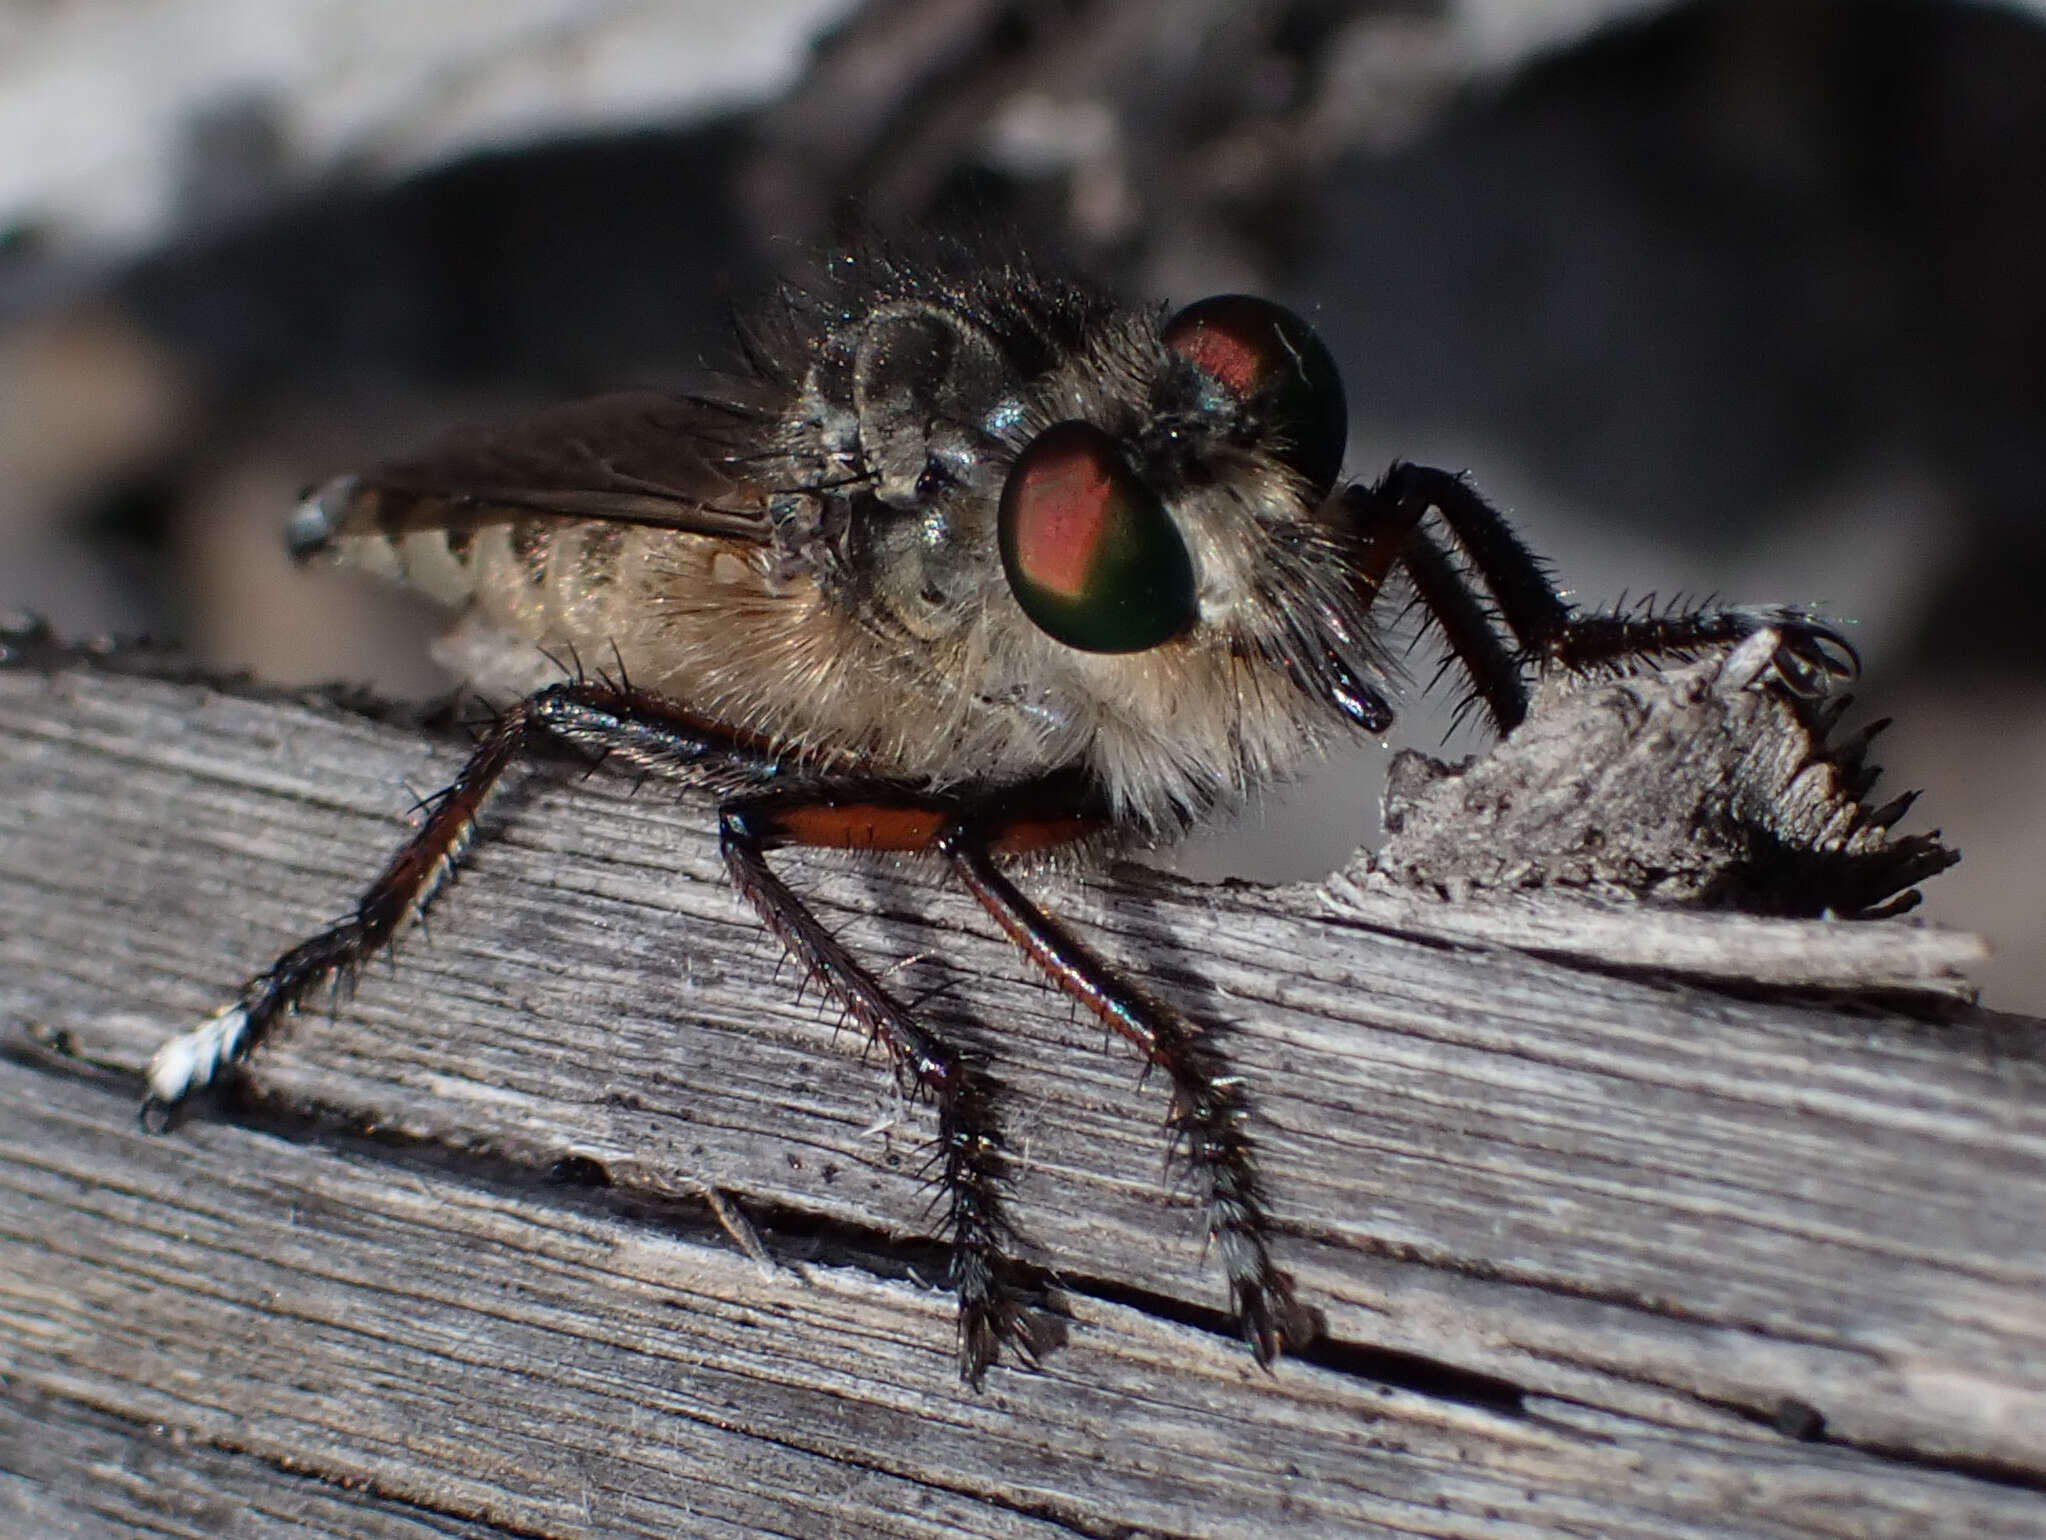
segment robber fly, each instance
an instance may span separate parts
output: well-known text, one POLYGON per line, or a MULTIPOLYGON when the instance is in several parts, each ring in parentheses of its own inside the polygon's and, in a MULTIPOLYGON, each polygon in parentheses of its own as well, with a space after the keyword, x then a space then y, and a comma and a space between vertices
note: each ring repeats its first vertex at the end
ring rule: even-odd
POLYGON ((1780 630, 1785 673, 1819 682, 1852 664, 1835 632, 1794 609, 1581 615, 1499 516, 1459 475, 1399 462, 1373 484, 1342 481, 1347 412, 1337 364, 1302 318, 1264 299, 1226 294, 1175 312, 1133 307, 1024 260, 947 247, 914 259, 872 248, 838 256, 743 333, 748 368, 704 396, 616 395, 561 408, 324 485, 292 517, 291 548, 388 573, 466 611, 445 660, 513 700, 348 917, 292 948, 149 1062, 146 1112, 154 1122, 249 1054, 320 984, 341 984, 424 910, 467 845, 483 802, 513 760, 549 740, 715 793, 723 857, 736 888, 799 963, 889 1054, 904 1083, 934 1103, 961 1372, 973 1384, 1004 1349, 1032 1358, 1038 1329, 1006 1247, 1006 1157, 990 1080, 826 929, 773 868, 774 850, 802 846, 936 855, 1051 981, 1132 1043, 1170 1086, 1169 1134, 1196 1188, 1238 1319, 1260 1363, 1313 1329, 1273 1254, 1270 1211, 1240 1083, 1203 1030, 1113 971, 1012 883, 1006 860, 1059 848, 1161 842, 1392 722, 1380 597, 1398 576, 1501 732, 1525 716, 1531 673, 1602 668, 1780 630), (538 659, 615 658, 605 677, 534 671, 538 659))

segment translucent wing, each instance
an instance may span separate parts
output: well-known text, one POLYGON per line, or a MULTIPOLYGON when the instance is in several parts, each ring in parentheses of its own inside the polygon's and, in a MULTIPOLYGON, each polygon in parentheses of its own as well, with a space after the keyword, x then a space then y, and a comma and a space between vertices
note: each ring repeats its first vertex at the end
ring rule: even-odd
POLYGON ((538 513, 667 528, 765 543, 770 539, 766 492, 741 474, 760 427, 749 410, 698 399, 645 392, 609 395, 559 406, 499 428, 462 432, 419 454, 325 482, 298 507, 286 535, 294 556, 311 556, 339 537, 472 530, 538 513))

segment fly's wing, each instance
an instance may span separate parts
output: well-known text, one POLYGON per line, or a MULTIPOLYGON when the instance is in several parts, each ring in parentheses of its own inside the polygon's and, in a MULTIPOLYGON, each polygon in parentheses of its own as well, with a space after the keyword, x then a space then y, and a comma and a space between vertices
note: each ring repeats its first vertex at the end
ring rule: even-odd
POLYGON ((302 501, 286 528, 291 554, 303 560, 350 536, 384 536, 393 540, 422 531, 460 533, 540 514, 665 528, 762 543, 771 540, 765 493, 739 474, 761 425, 750 408, 648 392, 615 394, 559 406, 500 428, 463 432, 417 455, 330 480, 302 501))

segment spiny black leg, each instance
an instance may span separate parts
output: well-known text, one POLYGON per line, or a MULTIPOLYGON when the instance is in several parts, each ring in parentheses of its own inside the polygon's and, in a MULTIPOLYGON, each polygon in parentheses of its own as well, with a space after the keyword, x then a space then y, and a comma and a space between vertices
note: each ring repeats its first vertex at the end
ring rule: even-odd
POLYGON ((1766 628, 1782 634, 1776 667, 1790 685, 1815 694, 1859 665, 1851 645, 1823 621, 1792 607, 1733 607, 1726 610, 1627 614, 1580 614, 1557 593, 1543 564, 1516 536, 1505 519, 1461 475, 1398 461, 1374 487, 1349 489, 1343 494, 1345 511, 1366 547, 1365 580, 1375 587, 1391 564, 1403 564, 1414 582, 1420 602, 1442 629, 1501 731, 1510 731, 1527 713, 1523 666, 1585 670, 1737 642, 1766 628), (1518 656, 1506 654, 1472 585, 1420 525, 1429 509, 1437 512, 1497 607, 1497 615, 1518 646, 1518 656))
POLYGON ((1822 694, 1835 679, 1851 677, 1859 670, 1859 656, 1847 640, 1831 627, 1802 610, 1784 606, 1734 606, 1722 610, 1578 614, 1550 647, 1549 657, 1555 666, 1583 670, 1654 656, 1682 656, 1701 648, 1734 645, 1764 629, 1776 629, 1783 638, 1775 664, 1785 683, 1807 694, 1822 694))
MULTIPOLYGON (((730 804, 720 812, 721 845, 733 882, 788 951, 872 1036, 884 1043, 908 1089, 929 1093, 939 1119, 940 1180, 952 1249, 952 1281, 959 1298, 959 1361, 962 1376, 976 1387, 1005 1342, 1033 1361, 1038 1347, 1027 1309, 1009 1275, 1006 1247, 1012 1233, 1004 1212, 1005 1162, 997 1117, 984 1079, 957 1051, 910 1015, 820 922, 769 866, 765 852, 793 838, 784 821, 798 820, 818 805, 791 797, 730 804)), ((886 820, 895 809, 862 809, 862 815, 886 820)))
POLYGON ((1353 485, 1341 493, 1342 512, 1360 543, 1357 579, 1375 595, 1395 567, 1405 569, 1422 616, 1442 633, 1451 660, 1462 666, 1474 698, 1483 703, 1500 733, 1508 732, 1526 717, 1529 697, 1522 657, 1502 642, 1498 616, 1483 602, 1473 582, 1422 525, 1434 502, 1427 492, 1427 478, 1446 475, 1401 463, 1375 486, 1353 485))
POLYGON ((1438 511, 1497 602, 1500 615, 1525 655, 1544 666, 1585 669, 1656 656, 1682 655, 1696 648, 1734 644, 1763 629, 1777 629, 1785 638, 1779 662, 1791 684, 1816 689, 1859 668, 1853 647, 1827 623, 1797 608, 1784 606, 1735 606, 1721 610, 1588 614, 1577 611, 1556 592, 1543 563, 1517 538, 1506 521, 1461 475, 1401 462, 1391 469, 1380 488, 1403 505, 1418 500, 1438 511))
POLYGON ((1503 643, 1496 621, 1447 552, 1423 528, 1415 528, 1409 535, 1402 559, 1420 612, 1441 631, 1454 661, 1461 663, 1475 699, 1483 704, 1502 735, 1526 718, 1530 697, 1520 658, 1503 643))
POLYGON ((560 742, 649 772, 682 785, 732 790, 769 785, 795 775, 814 776, 832 768, 828 761, 810 758, 796 763, 776 755, 765 740, 704 718, 659 695, 626 684, 580 679, 542 689, 522 704, 535 729, 560 742))
POLYGON ((765 783, 784 769, 759 744, 703 721, 652 695, 584 679, 546 687, 500 716, 480 741, 453 784, 426 804, 427 818, 359 899, 353 914, 288 950, 209 1019, 163 1043, 149 1062, 144 1123, 160 1126, 181 1102, 214 1081, 227 1066, 243 1061, 321 983, 346 978, 425 910, 467 848, 481 807, 511 764, 541 735, 611 754, 679 780, 726 787, 765 783))
POLYGON ((1168 1127, 1189 1166, 1205 1186, 1206 1226, 1228 1277, 1234 1309, 1260 1363, 1268 1364, 1287 1346, 1311 1336, 1310 1314, 1295 1300, 1291 1278, 1276 1266, 1269 1249, 1269 1210, 1247 1128, 1248 1099, 1218 1050, 1196 1027, 1121 978, 1020 893, 995 864, 985 832, 962 820, 941 833, 937 844, 981 904, 1058 987, 1124 1036, 1167 1076, 1173 1092, 1168 1127))
POLYGON ((1373 497, 1402 510, 1402 519, 1418 519, 1429 507, 1437 510, 1497 604, 1500 616, 1524 652, 1544 655, 1569 626, 1573 610, 1556 591, 1542 562, 1513 532, 1505 519, 1459 474, 1397 461, 1373 491, 1373 497))
POLYGON ((225 1068, 246 1058, 313 988, 338 975, 344 978, 421 912, 447 878, 470 838, 479 809, 523 746, 531 725, 530 700, 500 717, 478 745, 452 785, 425 804, 429 815, 360 899, 353 914, 295 946, 242 987, 236 998, 199 1025, 164 1042, 147 1067, 147 1092, 142 1111, 145 1124, 161 1124, 184 1099, 214 1081, 225 1068))

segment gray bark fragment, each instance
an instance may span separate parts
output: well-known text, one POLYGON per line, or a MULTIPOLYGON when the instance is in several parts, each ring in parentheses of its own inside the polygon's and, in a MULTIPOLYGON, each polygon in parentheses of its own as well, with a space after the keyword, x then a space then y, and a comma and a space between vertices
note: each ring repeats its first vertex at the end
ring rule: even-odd
POLYGON ((1640 899, 1779 915, 1861 917, 1899 913, 1917 901, 1912 886, 1960 859, 1933 834, 1897 835, 1890 827, 1911 803, 1909 795, 1875 807, 1864 801, 1878 772, 1865 755, 1879 724, 1834 740, 1831 732, 1851 698, 1815 696, 1793 688, 1776 668, 1778 634, 1764 629, 1731 652, 1669 670, 1612 678, 1553 677, 1540 685, 1529 720, 1489 754, 1452 766, 1408 750, 1392 766, 1385 802, 1386 841, 1368 869, 1400 886, 1453 898, 1536 889, 1572 889, 1604 899, 1640 899))

